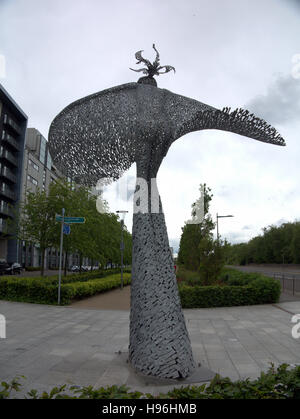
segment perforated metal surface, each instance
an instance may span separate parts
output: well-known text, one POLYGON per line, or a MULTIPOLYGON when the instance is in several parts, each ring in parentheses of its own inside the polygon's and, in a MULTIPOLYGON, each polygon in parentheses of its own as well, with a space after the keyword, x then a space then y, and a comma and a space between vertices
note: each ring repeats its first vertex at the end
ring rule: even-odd
POLYGON ((87 97, 73 103, 67 107, 56 117, 51 125, 49 135, 49 144, 55 163, 63 173, 77 179, 81 183, 94 186, 101 177, 112 177, 116 179, 136 161, 144 155, 144 149, 150 142, 153 162, 160 158, 160 153, 166 154, 172 142, 188 132, 206 129, 217 129, 237 133, 261 141, 278 145, 285 145, 282 137, 264 121, 245 111, 239 109, 230 113, 228 107, 221 111, 198 101, 174 94, 170 91, 153 86, 136 83, 130 83, 105 90, 87 97))

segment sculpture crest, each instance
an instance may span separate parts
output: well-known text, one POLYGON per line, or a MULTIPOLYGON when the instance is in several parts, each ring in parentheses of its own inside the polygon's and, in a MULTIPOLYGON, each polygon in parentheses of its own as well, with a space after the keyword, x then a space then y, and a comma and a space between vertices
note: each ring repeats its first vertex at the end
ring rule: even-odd
POLYGON ((167 65, 165 66, 160 66, 160 61, 159 54, 155 46, 155 44, 153 44, 153 49, 155 50, 156 54, 156 58, 154 62, 152 63, 148 60, 143 58, 141 52, 142 54, 143 50, 136 52, 135 56, 137 60, 138 60, 136 64, 145 63, 147 68, 138 69, 138 70, 130 68, 133 71, 138 72, 142 72, 147 75, 146 76, 146 77, 139 78, 138 83, 157 85, 155 80, 154 77, 156 75, 164 74, 173 70, 175 74, 175 68, 172 66, 167 65), (165 71, 159 71, 162 70, 165 69, 165 71))

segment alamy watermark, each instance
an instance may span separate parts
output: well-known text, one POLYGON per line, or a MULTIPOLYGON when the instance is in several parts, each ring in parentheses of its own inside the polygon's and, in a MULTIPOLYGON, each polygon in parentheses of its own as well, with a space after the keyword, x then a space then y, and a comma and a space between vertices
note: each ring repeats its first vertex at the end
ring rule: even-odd
MULTIPOLYGON (((133 210, 134 214, 140 213, 144 214, 149 213, 156 214, 161 212, 161 207, 160 198, 157 186, 156 178, 151 178, 149 182, 142 178, 124 177, 117 184, 114 191, 115 195, 114 199, 121 199, 124 201, 128 201, 133 194, 133 210)), ((202 222, 204 218, 204 188, 202 184, 200 187, 200 198, 194 203, 192 213, 192 218, 186 222, 189 224, 198 224, 202 222)), ((113 182, 113 179, 107 177, 99 180, 95 188, 99 193, 96 203, 96 206, 99 213, 106 213, 107 209, 103 202, 102 196, 105 188, 113 182)))
POLYGON ((300 53, 299 53, 292 55, 292 60, 291 60, 293 65, 292 67, 291 74, 294 79, 300 79, 300 53))
POLYGON ((6 63, 5 56, 1 54, 0 55, 0 78, 5 78, 6 76, 6 63))
POLYGON ((5 339, 6 337, 6 321, 5 316, 0 314, 0 339, 5 339))
POLYGON ((300 337, 300 314, 296 314, 292 317, 291 321, 292 323, 296 323, 292 328, 292 337, 295 339, 299 339, 300 337))

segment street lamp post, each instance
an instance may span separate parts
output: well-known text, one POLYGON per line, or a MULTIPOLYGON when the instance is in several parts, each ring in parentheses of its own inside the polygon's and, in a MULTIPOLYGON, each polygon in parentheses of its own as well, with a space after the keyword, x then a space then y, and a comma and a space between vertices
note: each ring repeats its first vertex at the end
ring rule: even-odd
POLYGON ((121 255, 121 289, 123 289, 123 263, 124 245, 124 233, 123 235, 124 227, 124 220, 125 216, 128 211, 123 210, 119 210, 115 212, 119 213, 117 214, 122 214, 121 223, 121 241, 120 245, 121 255))
POLYGON ((227 215, 221 216, 223 215, 218 215, 218 213, 216 214, 217 226, 217 239, 219 243, 219 232, 218 219, 220 218, 235 217, 232 215, 227 215))

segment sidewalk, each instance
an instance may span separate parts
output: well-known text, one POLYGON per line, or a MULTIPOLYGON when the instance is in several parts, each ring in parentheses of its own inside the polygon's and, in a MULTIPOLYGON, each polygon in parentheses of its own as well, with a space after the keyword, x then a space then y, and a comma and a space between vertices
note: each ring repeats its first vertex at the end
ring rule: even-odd
POLYGON ((83 309, 118 310, 130 310, 130 286, 125 286, 123 289, 119 288, 110 291, 104 292, 94 296, 77 301, 72 303, 70 307, 77 309, 83 309))
MULTIPOLYGON (((8 380, 19 374, 27 376, 25 389, 47 390, 60 384, 93 385, 97 387, 115 384, 125 384, 132 389, 154 393, 165 392, 176 386, 172 385, 142 385, 125 361, 128 346, 129 324, 129 310, 97 310, 50 306, 0 301, 0 313, 5 315, 7 323, 7 339, 0 339, 0 380, 8 380), (118 354, 119 350, 123 353, 123 357, 118 354)), ((291 334, 292 325, 291 316, 300 312, 300 301, 267 305, 206 309, 193 309, 183 310, 192 344, 195 360, 215 372, 233 379, 258 376, 262 370, 267 370, 270 362, 300 364, 300 339, 294 339, 291 334)), ((185 383, 179 382, 179 387, 185 383)))

